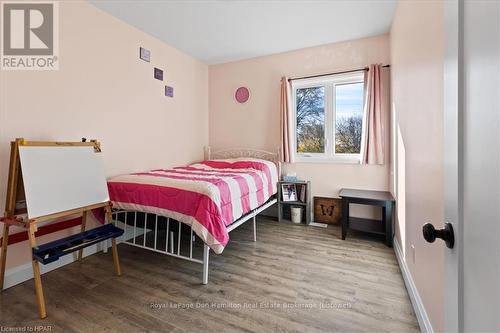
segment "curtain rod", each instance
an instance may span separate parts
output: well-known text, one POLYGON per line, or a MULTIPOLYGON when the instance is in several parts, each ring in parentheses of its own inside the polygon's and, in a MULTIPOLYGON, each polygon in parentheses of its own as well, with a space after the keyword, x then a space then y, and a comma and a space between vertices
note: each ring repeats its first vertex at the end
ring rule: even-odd
MULTIPOLYGON (((290 81, 301 79, 304 79, 320 77, 333 75, 350 73, 362 71, 368 71, 369 69, 369 67, 363 67, 365 68, 350 70, 337 72, 321 74, 307 76, 290 78, 287 80, 290 81)), ((390 68, 390 64, 381 66, 383 68, 390 68)))

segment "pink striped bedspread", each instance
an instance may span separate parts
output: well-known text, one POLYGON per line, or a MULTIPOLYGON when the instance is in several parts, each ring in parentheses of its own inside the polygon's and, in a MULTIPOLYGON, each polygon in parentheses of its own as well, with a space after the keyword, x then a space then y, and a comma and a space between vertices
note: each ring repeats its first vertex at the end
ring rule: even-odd
POLYGON ((259 159, 240 159, 209 160, 187 166, 118 176, 108 180, 108 189, 114 208, 155 214, 172 218, 192 227, 194 232, 216 253, 221 253, 229 240, 227 226, 249 212, 265 203, 277 190, 278 175, 276 166, 273 162, 259 159))

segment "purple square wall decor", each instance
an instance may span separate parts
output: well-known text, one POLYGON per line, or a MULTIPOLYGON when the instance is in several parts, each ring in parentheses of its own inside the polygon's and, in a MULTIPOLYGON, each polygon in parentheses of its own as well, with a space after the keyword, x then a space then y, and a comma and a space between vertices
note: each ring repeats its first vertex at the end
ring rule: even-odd
POLYGON ((147 62, 150 62, 150 51, 142 47, 140 47, 140 59, 147 62))
POLYGON ((163 70, 160 69, 155 67, 154 70, 154 78, 158 80, 163 81, 163 70))
POLYGON ((170 97, 174 97, 174 88, 170 86, 165 86, 165 96, 170 97))

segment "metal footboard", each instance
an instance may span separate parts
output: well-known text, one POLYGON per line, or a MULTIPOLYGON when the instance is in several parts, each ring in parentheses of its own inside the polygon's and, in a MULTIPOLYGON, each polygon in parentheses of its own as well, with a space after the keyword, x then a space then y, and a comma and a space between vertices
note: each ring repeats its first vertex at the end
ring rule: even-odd
MULTIPOLYGON (((203 285, 208 283, 208 273, 210 249, 193 231, 192 227, 170 218, 150 213, 145 213, 132 211, 118 210, 113 212, 113 222, 124 230, 123 236, 117 240, 129 245, 203 265, 202 281, 203 285), (198 258, 194 256, 194 247, 197 248, 197 244, 203 244, 203 251, 198 258), (185 237, 188 237, 187 243, 185 237)), ((247 221, 252 219, 253 223, 253 241, 256 241, 256 217, 259 213, 268 208, 278 201, 273 197, 264 204, 240 218, 227 227, 229 233, 247 221)))

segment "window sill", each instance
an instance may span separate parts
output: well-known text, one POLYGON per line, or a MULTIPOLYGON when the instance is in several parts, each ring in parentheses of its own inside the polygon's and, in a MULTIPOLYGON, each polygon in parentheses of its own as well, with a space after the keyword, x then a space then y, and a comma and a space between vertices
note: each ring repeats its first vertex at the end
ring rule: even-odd
POLYGON ((317 163, 336 164, 351 164, 360 165, 361 163, 361 158, 357 156, 334 157, 311 157, 299 156, 295 156, 295 163, 312 163, 319 164, 317 163))

